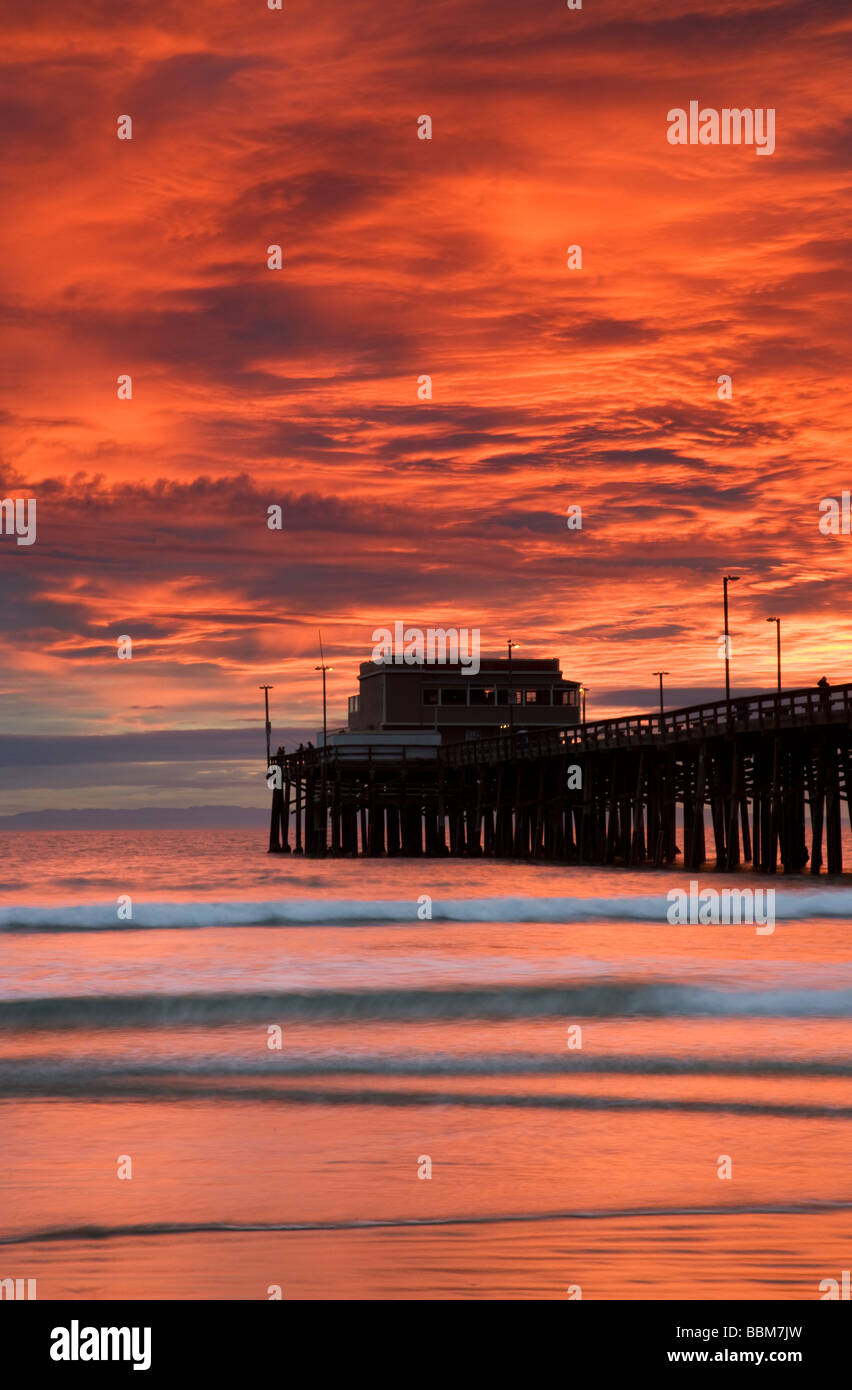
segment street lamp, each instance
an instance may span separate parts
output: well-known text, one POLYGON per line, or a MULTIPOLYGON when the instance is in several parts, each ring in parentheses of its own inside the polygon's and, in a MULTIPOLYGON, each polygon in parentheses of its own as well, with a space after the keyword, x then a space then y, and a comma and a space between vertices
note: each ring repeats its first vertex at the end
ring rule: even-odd
POLYGON ((323 741, 324 757, 326 756, 327 742, 327 710, 326 687, 326 673, 334 669, 331 665, 325 665, 322 644, 321 633, 318 633, 320 646, 321 660, 321 664, 313 669, 322 672, 323 708, 323 741))
POLYGON ((767 617, 766 622, 775 622, 777 630, 777 689, 780 694, 782 687, 781 664, 781 621, 780 617, 767 617))
POLYGON ((588 687, 584 686, 579 687, 582 700, 582 718, 581 722, 585 727, 586 719, 586 694, 588 687))
POLYGON ((513 710, 513 699, 514 693, 512 683, 512 651, 521 645, 511 640, 507 640, 508 668, 508 677, 509 685, 508 692, 509 714, 509 723, 510 733, 512 733, 514 725, 513 710))
POLYGON ((667 671, 655 671, 653 674, 659 677, 659 698, 661 722, 664 711, 663 692, 663 677, 671 673, 667 671))
POLYGON ((267 769, 271 759, 271 748, 270 744, 271 736, 271 725, 269 715, 269 697, 268 692, 275 686, 267 685, 257 687, 264 691, 265 695, 265 717, 267 760, 267 769))
POLYGON ((730 661, 729 657, 730 645, 728 619, 728 582, 738 582, 740 576, 726 575, 723 580, 724 626, 725 650, 725 673, 726 701, 730 702, 730 661))

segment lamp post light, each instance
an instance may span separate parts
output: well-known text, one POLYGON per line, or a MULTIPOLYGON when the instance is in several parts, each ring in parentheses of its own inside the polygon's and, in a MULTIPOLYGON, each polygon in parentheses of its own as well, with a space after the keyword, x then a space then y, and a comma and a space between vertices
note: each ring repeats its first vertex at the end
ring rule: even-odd
POLYGON ((509 715, 509 724, 510 734, 512 734, 514 727, 513 704, 514 691, 512 681, 512 653, 513 649, 517 648, 520 644, 511 640, 507 640, 508 668, 508 678, 509 684, 508 693, 509 715))
POLYGON ((728 617, 728 583, 733 582, 738 582, 740 576, 726 575, 723 579, 724 632, 725 646, 725 677, 726 701, 730 702, 730 643, 728 617))
POLYGON ((257 687, 264 691, 265 695, 265 718, 266 740, 267 762, 267 770, 271 759, 271 726, 269 714, 269 690, 275 686, 267 685, 257 687))
POLYGON ((327 708, 326 685, 326 673, 334 669, 332 665, 327 665, 324 661, 321 634, 318 634, 320 644, 321 664, 313 669, 322 672, 323 728, 323 757, 326 757, 327 743, 327 708))
POLYGON ((766 622, 775 622, 777 631, 776 633, 777 641, 777 690, 780 694, 782 687, 781 662, 781 617, 767 617, 766 622))
POLYGON ((659 677, 659 699, 661 723, 664 711, 663 686, 663 677, 671 673, 667 671, 655 671, 653 674, 659 677))
POLYGON ((580 687, 580 691, 582 702, 582 716, 581 721, 584 727, 586 722, 586 695, 588 687, 584 685, 580 687))

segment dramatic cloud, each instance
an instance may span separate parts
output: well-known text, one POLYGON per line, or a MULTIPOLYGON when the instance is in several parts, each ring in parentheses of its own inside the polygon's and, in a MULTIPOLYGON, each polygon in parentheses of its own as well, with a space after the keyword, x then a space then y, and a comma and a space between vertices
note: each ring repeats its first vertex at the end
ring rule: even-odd
MULTIPOLYGON (((270 681, 276 722, 311 738, 318 724, 317 628, 329 657, 332 722, 341 723, 374 627, 391 621, 480 627, 484 651, 499 651, 510 634, 590 685, 590 715, 655 704, 654 669, 669 669, 672 699, 704 698, 720 685, 721 574, 743 575, 732 593, 733 673, 738 689, 774 683, 774 613, 784 618, 785 679, 792 685, 851 675, 848 606, 852 538, 819 533, 819 500, 850 488, 850 18, 845 5, 728 0, 698 13, 682 0, 585 6, 433 3, 264 6, 47 0, 7 18, 0 139, 6 200, 0 315, 5 349, 0 424, 0 496, 38 499, 38 542, 28 547, 0 535, 0 732, 24 738, 119 740, 137 793, 198 803, 206 752, 171 784, 136 738, 263 727, 259 683, 270 681), (666 113, 690 104, 776 109, 776 153, 758 159, 752 146, 670 146, 666 113), (115 659, 119 635, 133 636, 133 662, 115 659), (583 531, 565 526, 570 504, 583 507, 583 531), (267 269, 267 246, 282 246, 283 269, 267 269), (133 140, 116 139, 119 116, 132 116, 133 140), (270 505, 283 507, 283 531, 267 529, 270 505), (132 376, 133 400, 117 399, 119 375, 132 376), (432 141, 416 138, 421 113, 433 118, 432 141), (433 399, 417 400, 420 376, 432 377, 433 399), (732 377, 732 399, 718 399, 719 375, 732 377), (567 268, 571 245, 582 246, 582 269, 567 268)), ((211 776, 210 797, 249 804, 255 794, 247 752, 233 753, 236 791, 211 776)), ((50 777, 25 776, 20 764, 0 810, 35 809, 50 777)), ((107 759, 92 758, 91 801, 76 770, 61 794, 104 805, 107 759)))

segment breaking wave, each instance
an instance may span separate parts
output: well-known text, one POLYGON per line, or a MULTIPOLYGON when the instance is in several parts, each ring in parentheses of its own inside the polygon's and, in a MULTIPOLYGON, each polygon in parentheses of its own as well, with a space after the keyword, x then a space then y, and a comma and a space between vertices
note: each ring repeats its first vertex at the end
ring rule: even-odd
POLYGON ((0 1000, 0 1030, 213 1027, 255 1022, 406 1021, 496 1019, 687 1017, 852 1018, 852 989, 799 988, 729 989, 633 979, 565 985, 513 985, 472 988, 410 988, 203 993, 60 996, 28 997, 0 1000))
POLYGON ((425 1228, 580 1220, 603 1221, 620 1219, 763 1214, 787 1214, 818 1215, 852 1210, 852 1203, 844 1201, 805 1201, 801 1202, 695 1206, 683 1205, 545 1211, 378 1218, 363 1218, 322 1221, 243 1222, 238 1221, 158 1222, 110 1225, 90 1224, 62 1227, 51 1227, 0 1236, 0 1246, 190 1235, 205 1233, 229 1234, 294 1232, 351 1231, 391 1228, 425 1228))
POLYGON ((17 1057, 12 1061, 0 1061, 0 1090, 48 1083, 92 1085, 118 1078, 154 1080, 162 1078, 263 1079, 329 1077, 374 1077, 404 1078, 601 1075, 674 1076, 741 1076, 846 1078, 852 1075, 852 1060, 825 1058, 684 1056, 629 1054, 584 1055, 580 1051, 557 1056, 551 1053, 422 1054, 398 1055, 330 1052, 296 1055, 274 1051, 259 1060, 228 1055, 218 1056, 157 1058, 145 1062, 58 1057, 17 1057))
MULTIPOLYGON (((418 900, 306 898, 281 901, 215 901, 133 902, 131 921, 118 921, 116 902, 39 906, 9 905, 0 907, 0 930, 35 931, 150 930, 253 926, 274 927, 405 925, 418 921, 418 900)), ((650 896, 582 897, 520 897, 432 899, 431 922, 458 922, 565 923, 604 920, 666 922, 669 903, 665 895, 650 896)), ((776 891, 774 914, 778 921, 817 918, 852 918, 852 891, 843 889, 800 893, 776 891)), ((762 885, 755 890, 758 895, 766 892, 762 885)), ((422 922, 424 931, 428 930, 429 920, 422 922)))

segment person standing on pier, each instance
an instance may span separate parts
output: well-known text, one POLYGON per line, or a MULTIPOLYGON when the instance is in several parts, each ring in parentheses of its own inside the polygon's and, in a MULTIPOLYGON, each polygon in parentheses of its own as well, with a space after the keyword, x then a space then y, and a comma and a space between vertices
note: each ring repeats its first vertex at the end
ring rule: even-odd
POLYGON ((824 675, 817 684, 817 687, 820 691, 820 700, 822 709, 827 712, 830 708, 830 684, 824 675))

